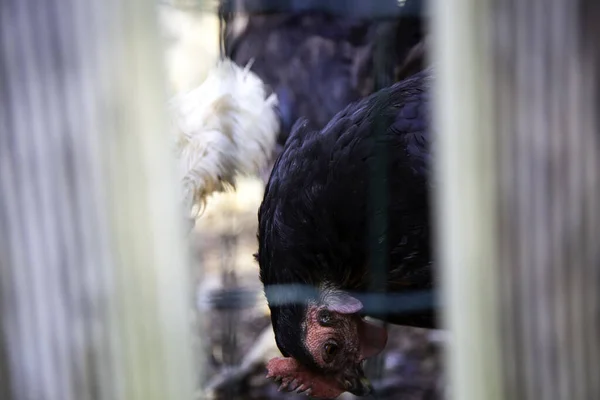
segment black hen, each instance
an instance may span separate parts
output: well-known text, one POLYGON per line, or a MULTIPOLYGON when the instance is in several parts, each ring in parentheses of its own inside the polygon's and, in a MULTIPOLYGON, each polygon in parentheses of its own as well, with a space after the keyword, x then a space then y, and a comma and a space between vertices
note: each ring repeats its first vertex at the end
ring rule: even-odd
MULTIPOLYGON (((261 277, 269 303, 277 345, 286 358, 271 360, 268 367, 270 376, 281 380, 288 389, 310 392, 314 397, 333 398, 346 390, 361 396, 371 391, 361 367, 361 361, 383 350, 387 338, 385 330, 364 320, 361 315, 364 311, 358 293, 367 291, 370 285, 368 239, 370 180, 370 163, 374 160, 377 141, 382 140, 387 152, 389 207, 387 238, 390 264, 387 277, 387 291, 404 292, 432 288, 429 194, 429 89, 432 71, 426 70, 348 107, 339 113, 320 131, 309 131, 303 121, 295 125, 283 152, 275 163, 259 212, 259 250, 257 255, 261 277), (280 304, 273 289, 282 284, 291 285, 277 295, 294 299, 294 284, 309 285, 317 290, 308 303, 280 304), (383 127, 385 133, 375 135, 375 126, 383 127)), ((388 319, 397 324, 434 327, 434 310, 409 315, 393 315, 388 319)))

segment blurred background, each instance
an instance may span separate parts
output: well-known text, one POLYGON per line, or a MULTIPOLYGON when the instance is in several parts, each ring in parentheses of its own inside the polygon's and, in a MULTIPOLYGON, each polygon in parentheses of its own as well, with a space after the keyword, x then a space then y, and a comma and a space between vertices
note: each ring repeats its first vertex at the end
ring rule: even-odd
MULTIPOLYGON (((307 398, 303 395, 277 391, 279 386, 266 378, 266 363, 278 353, 256 260, 259 207, 270 171, 298 118, 307 117, 310 129, 321 129, 345 106, 432 66, 436 75, 431 120, 437 136, 434 198, 439 279, 436 288, 442 329, 430 330, 387 324, 389 339, 385 351, 367 362, 366 371, 380 399, 600 399, 600 381, 594 376, 600 357, 599 247, 598 178, 598 26, 600 7, 591 0, 311 1, 147 1, 5 0, 0 2, 0 329, 0 395, 5 400, 170 399, 262 399, 307 398), (234 92, 231 78, 214 69, 223 57, 252 72, 265 86, 265 95, 278 97, 275 115, 254 111, 265 120, 260 156, 231 138, 243 152, 227 154, 213 134, 228 129, 213 120, 229 117, 216 106, 220 90, 234 92), (212 153, 232 162, 213 172, 212 153)), ((346 392, 340 398, 358 398, 346 392)))

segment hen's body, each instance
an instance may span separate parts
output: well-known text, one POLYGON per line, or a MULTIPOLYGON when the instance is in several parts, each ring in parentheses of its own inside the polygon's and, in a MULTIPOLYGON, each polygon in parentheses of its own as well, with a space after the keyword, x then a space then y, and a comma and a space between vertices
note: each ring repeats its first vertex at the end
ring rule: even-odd
MULTIPOLYGON (((428 92, 431 72, 427 70, 381 91, 343 110, 321 131, 307 132, 301 124, 294 128, 283 152, 274 166, 259 213, 259 261, 262 281, 267 291, 270 285, 299 283, 312 285, 318 288, 331 287, 345 291, 365 291, 369 289, 368 241, 369 205, 371 171, 370 166, 375 156, 375 140, 383 140, 388 162, 387 175, 389 199, 389 208, 387 233, 389 258, 387 291, 402 292, 431 288, 432 284, 428 164, 429 156, 428 92), (375 134, 376 118, 385 131, 380 135, 375 134)), ((299 304, 283 306, 271 304, 272 319, 278 345, 284 354, 310 364, 302 348, 302 327, 307 306, 299 304)), ((433 310, 416 314, 387 316, 392 323, 426 327, 434 327, 433 310)))

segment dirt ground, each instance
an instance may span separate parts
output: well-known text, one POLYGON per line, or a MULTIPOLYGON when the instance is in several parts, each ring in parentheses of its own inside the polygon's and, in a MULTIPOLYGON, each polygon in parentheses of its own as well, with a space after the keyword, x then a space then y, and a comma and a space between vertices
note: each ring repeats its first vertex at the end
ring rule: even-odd
MULTIPOLYGON (((213 196, 196 225, 193 242, 198 267, 195 271, 198 279, 197 303, 204 322, 203 334, 199 332, 206 362, 202 379, 203 391, 199 392, 198 398, 229 399, 282 399, 307 398, 301 395, 278 392, 277 385, 265 379, 265 364, 271 357, 279 355, 273 339, 269 316, 258 275, 258 268, 252 256, 256 249, 257 210, 261 200, 263 188, 260 181, 252 179, 242 179, 239 184, 237 192, 213 196), (238 295, 227 300, 223 297, 223 289, 231 289, 238 295)), ((389 343, 384 353, 368 367, 378 399, 420 400, 445 398, 441 362, 441 351, 444 340, 442 332, 395 326, 389 326, 389 343), (383 366, 377 374, 377 365, 383 366)), ((341 398, 352 399, 353 395, 345 394, 341 398)))

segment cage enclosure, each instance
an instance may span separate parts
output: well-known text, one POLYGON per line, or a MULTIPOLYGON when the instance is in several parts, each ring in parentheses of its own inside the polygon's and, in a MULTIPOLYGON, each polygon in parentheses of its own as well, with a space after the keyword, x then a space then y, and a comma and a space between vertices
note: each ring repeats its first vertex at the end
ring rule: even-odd
POLYGON ((403 1, 315 0, 162 1, 154 4, 139 0, 3 0, 0 4, 0 398, 8 400, 117 400, 306 398, 295 379, 268 380, 266 371, 280 379, 287 370, 318 385, 336 378, 330 397, 351 398, 363 391, 378 399, 600 399, 600 381, 594 375, 600 359, 598 296, 599 248, 598 43, 600 7, 595 0, 407 0, 403 1), (324 367, 328 355, 339 361, 339 343, 322 342, 322 332, 331 332, 331 317, 344 321, 355 359, 344 359, 353 375, 324 367), (316 275, 341 287, 310 285, 316 275), (373 357, 363 357, 364 337, 369 338, 373 357), (363 148, 353 139, 362 132, 369 141, 363 148), (366 327, 388 337, 366 335, 366 327))

